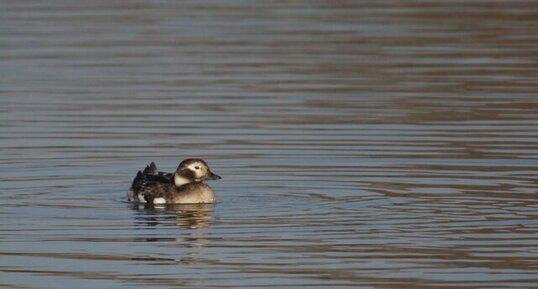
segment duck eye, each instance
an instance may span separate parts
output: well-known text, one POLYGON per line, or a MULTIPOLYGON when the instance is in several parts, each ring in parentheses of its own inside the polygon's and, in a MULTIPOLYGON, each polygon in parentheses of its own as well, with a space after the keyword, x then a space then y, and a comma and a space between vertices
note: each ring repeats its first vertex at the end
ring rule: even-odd
POLYGON ((201 168, 199 166, 195 166, 195 169, 198 170, 201 168))

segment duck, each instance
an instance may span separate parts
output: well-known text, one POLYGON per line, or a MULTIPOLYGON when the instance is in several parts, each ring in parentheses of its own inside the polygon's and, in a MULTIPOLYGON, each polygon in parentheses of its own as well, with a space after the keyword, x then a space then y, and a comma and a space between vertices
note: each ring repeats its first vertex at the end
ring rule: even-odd
POLYGON ((146 166, 144 170, 138 172, 132 182, 127 194, 128 200, 132 202, 138 202, 152 204, 182 204, 213 203, 216 201, 215 194, 212 188, 203 182, 208 179, 215 180, 221 179, 221 177, 211 171, 208 165, 203 159, 195 158, 188 158, 181 162, 174 173, 160 172, 154 162, 146 166))

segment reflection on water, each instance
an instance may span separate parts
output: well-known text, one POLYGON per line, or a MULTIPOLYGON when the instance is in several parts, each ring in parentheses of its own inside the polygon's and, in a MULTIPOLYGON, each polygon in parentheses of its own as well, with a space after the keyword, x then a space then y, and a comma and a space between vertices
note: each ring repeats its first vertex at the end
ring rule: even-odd
POLYGON ((327 1, 309 2, 261 1, 54 1, 6 1, 0 10, 0 209, 0 288, 298 288, 534 288, 538 282, 538 178, 538 90, 536 60, 538 41, 534 34, 538 10, 532 1, 327 1), (137 170, 154 160, 163 171, 172 171, 185 157, 203 157, 225 178, 212 184, 219 203, 210 206, 140 207, 125 202, 125 193, 137 170))
POLYGON ((144 226, 157 226, 161 222, 165 222, 169 221, 173 217, 178 227, 184 229, 206 229, 211 225, 212 221, 211 213, 213 209, 214 204, 186 204, 182 205, 176 204, 161 205, 141 204, 134 203, 129 205, 135 210, 139 212, 141 216, 137 217, 136 219, 144 222, 144 226))
POLYGON ((213 206, 209 205, 200 204, 193 207, 176 208, 176 216, 177 224, 180 228, 191 229, 207 229, 212 222, 212 219, 210 215, 210 210, 213 206))

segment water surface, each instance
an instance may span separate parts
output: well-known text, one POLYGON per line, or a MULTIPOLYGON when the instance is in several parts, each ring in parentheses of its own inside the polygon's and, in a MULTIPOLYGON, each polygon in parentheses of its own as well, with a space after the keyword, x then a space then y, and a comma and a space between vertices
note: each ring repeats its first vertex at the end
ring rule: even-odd
POLYGON ((0 1, 0 247, 0 288, 513 288, 535 288, 538 283, 538 70, 537 5, 532 1, 299 1, 0 1), (220 201, 216 205, 145 208, 125 202, 125 193, 135 172, 154 160, 162 170, 172 170, 185 157, 203 157, 223 179, 211 183, 220 201))

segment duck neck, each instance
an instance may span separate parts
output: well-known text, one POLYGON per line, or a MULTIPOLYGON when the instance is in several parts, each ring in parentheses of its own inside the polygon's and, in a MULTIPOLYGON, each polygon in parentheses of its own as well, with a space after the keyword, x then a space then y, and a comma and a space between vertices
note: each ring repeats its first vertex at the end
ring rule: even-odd
POLYGON ((192 181, 176 173, 174 175, 174 180, 175 186, 179 186, 177 187, 184 185, 188 183, 191 183, 192 181))

